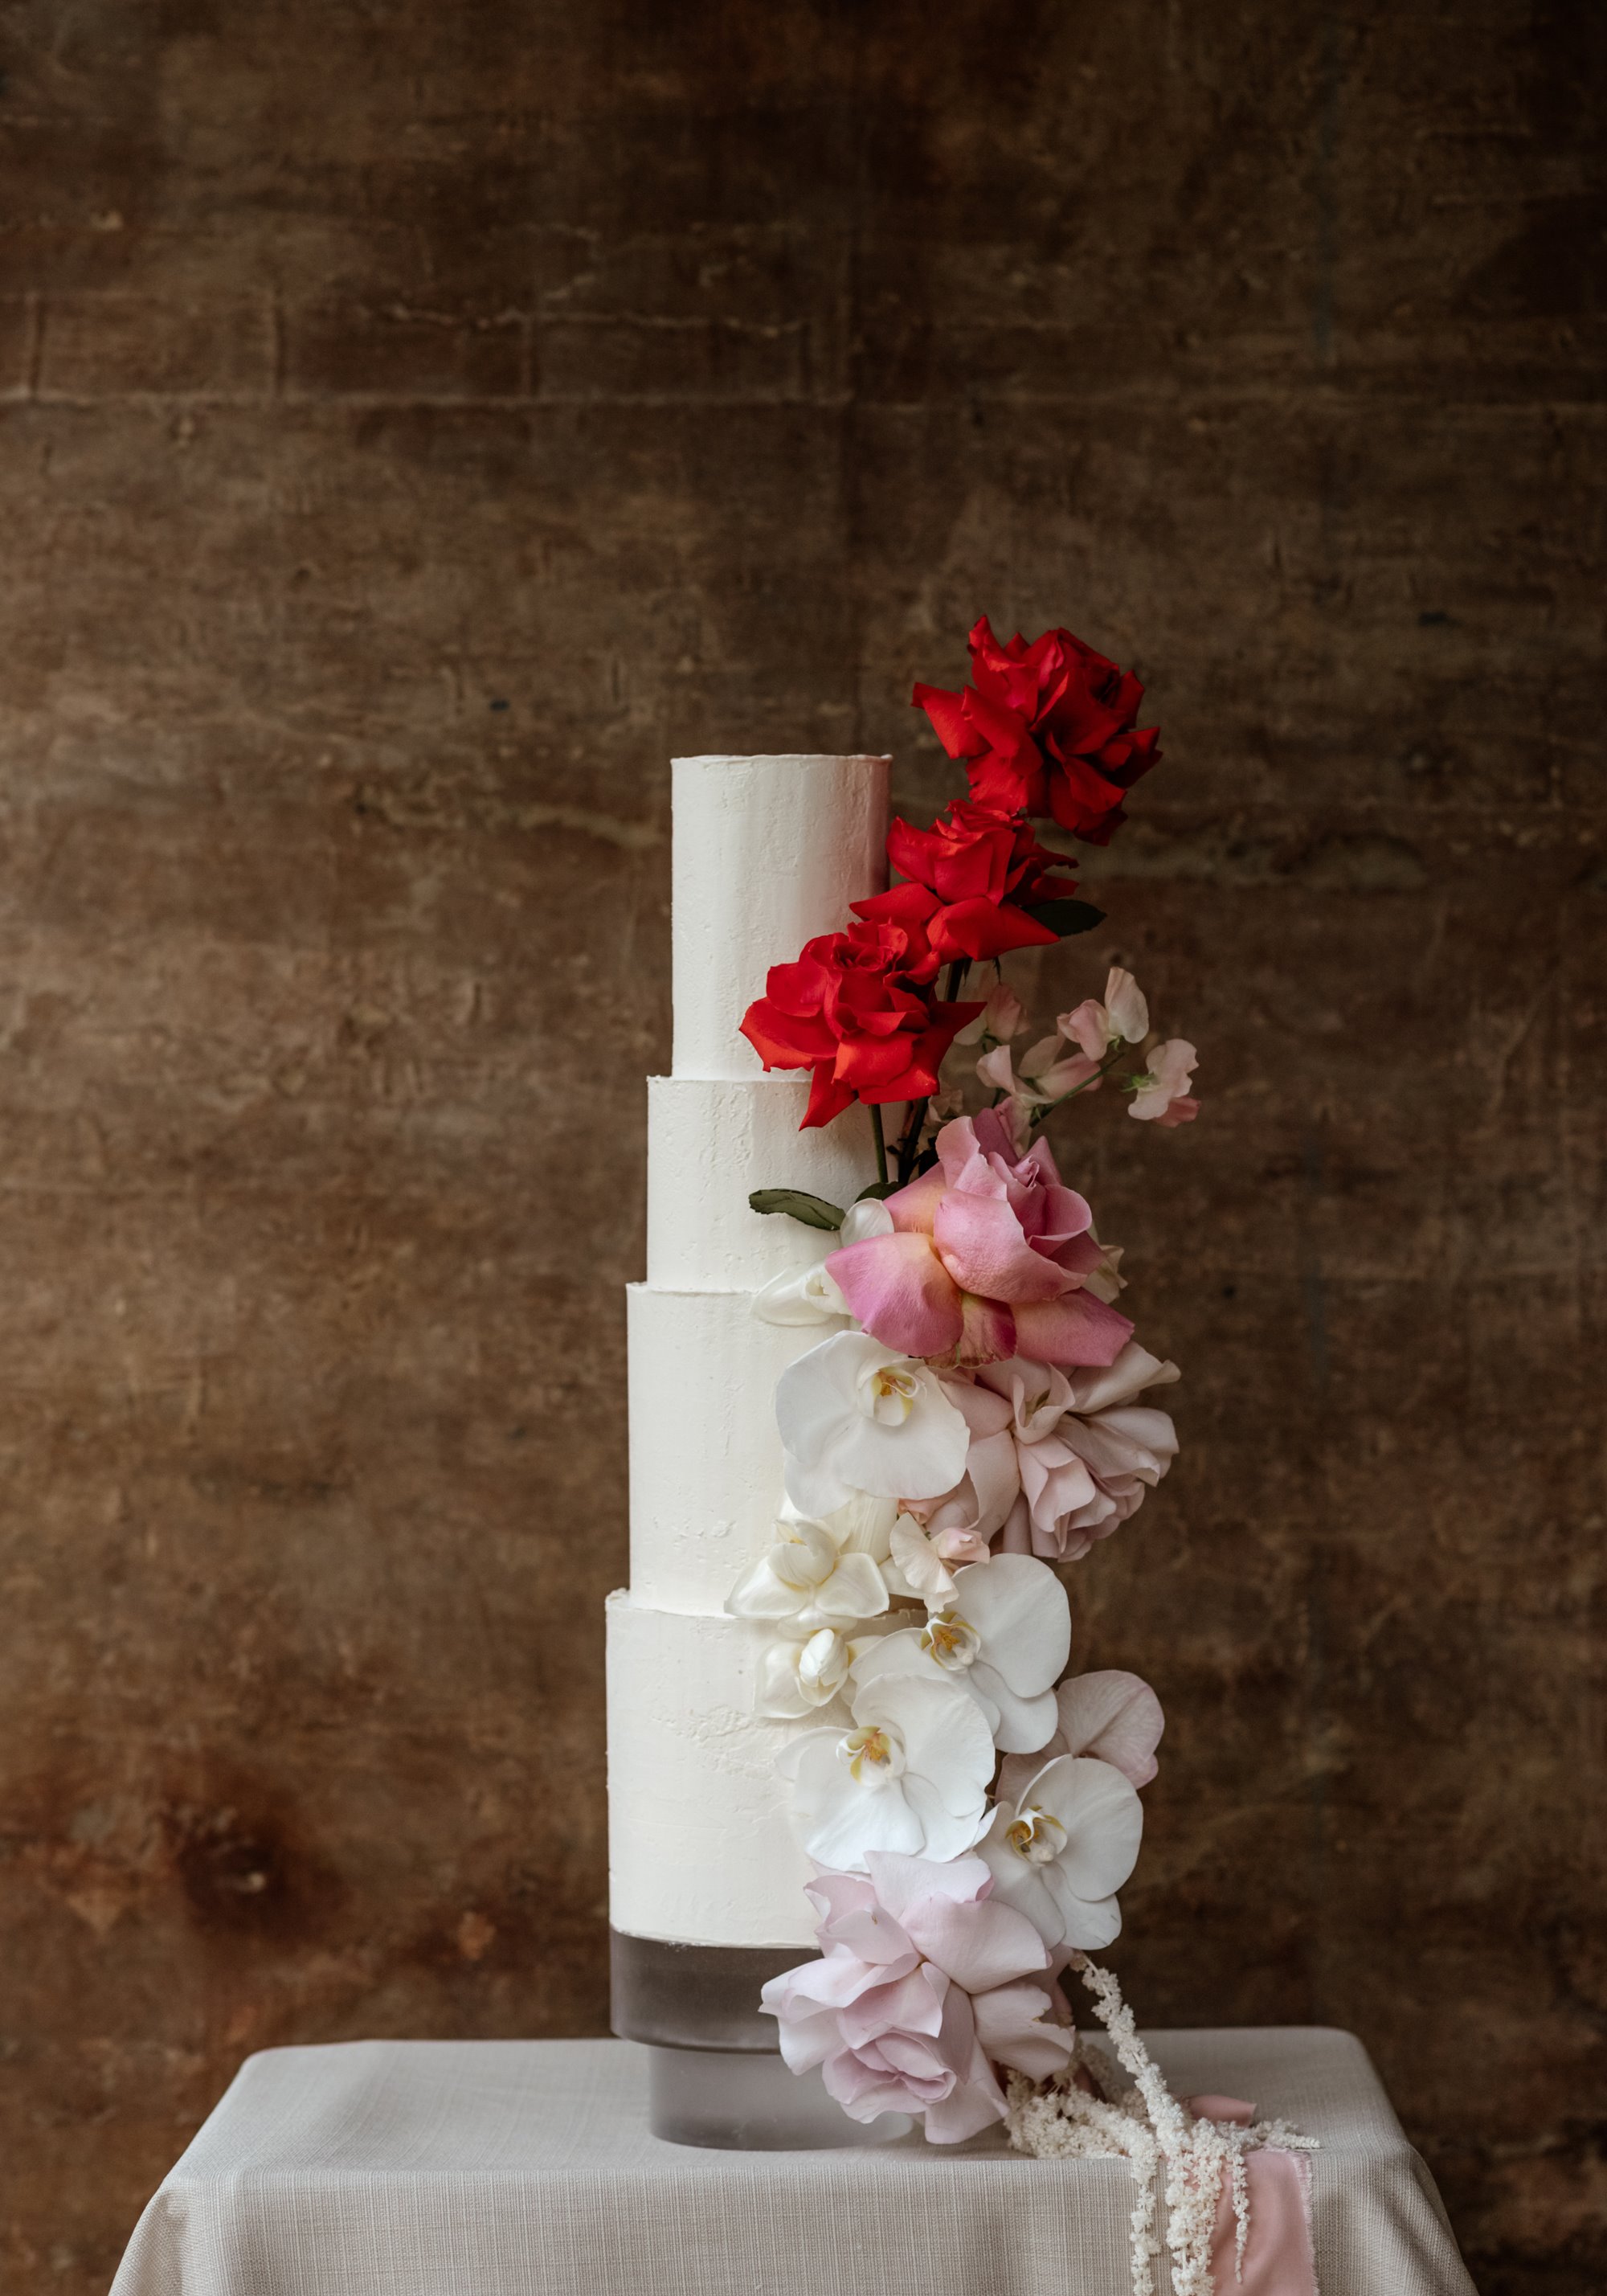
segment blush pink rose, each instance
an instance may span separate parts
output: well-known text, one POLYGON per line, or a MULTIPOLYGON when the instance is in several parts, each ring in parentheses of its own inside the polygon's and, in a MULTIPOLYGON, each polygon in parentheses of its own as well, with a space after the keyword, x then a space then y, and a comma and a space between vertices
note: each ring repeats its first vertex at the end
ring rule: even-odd
POLYGON ((1052 1957, 1033 1923, 992 1897, 993 1877, 981 1859, 970 1855, 940 1864, 894 1853, 871 1852, 869 1879, 822 1871, 808 1890, 822 1916, 816 1931, 824 1956, 771 1980, 762 1988, 762 2007, 778 2019, 781 2053, 794 2072, 820 2067, 824 2086, 852 2119, 865 2122, 890 2112, 922 2117, 931 2142, 958 2143, 1004 2116, 1005 2101, 996 2067, 1008 2066, 1038 2079, 1064 2070, 1075 2043, 1064 1999, 1048 1972, 1052 1957))
POLYGON ((1132 1334, 1130 1322, 1083 1287, 1104 1262, 1086 1200, 1062 1185, 1051 1150, 1042 1139, 1018 1159, 1008 1128, 995 1111, 983 1111, 976 1119, 956 1118, 937 1136, 938 1165, 885 1200, 894 1230, 844 1247, 824 1263, 860 1324, 884 1344, 943 1365, 974 1366, 1021 1354, 1054 1365, 1109 1365, 1132 1334))

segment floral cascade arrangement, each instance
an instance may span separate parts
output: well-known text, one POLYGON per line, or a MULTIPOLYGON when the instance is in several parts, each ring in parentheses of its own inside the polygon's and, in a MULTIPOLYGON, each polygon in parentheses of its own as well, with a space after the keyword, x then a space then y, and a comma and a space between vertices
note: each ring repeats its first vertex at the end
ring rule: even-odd
POLYGON ((1095 929, 1103 913, 1078 898, 1070 856, 1039 843, 1035 819, 1096 847, 1119 832, 1128 791, 1160 758, 1138 679, 1062 628, 1000 644, 984 617, 971 633, 972 678, 958 693, 917 685, 914 698, 969 783, 929 830, 895 819, 886 842, 894 882, 769 974, 741 1027, 767 1069, 809 1071, 806 1129, 865 1105, 880 1177, 846 1207, 780 1185, 751 1195, 755 1211, 795 1218, 837 1239, 823 1264, 767 1284, 754 1312, 824 1332, 782 1375, 775 1401, 785 1464, 775 1544, 739 1578, 726 1609, 767 1629, 761 1710, 798 1726, 781 1757, 796 1832, 812 1862, 820 1957, 771 1980, 762 1997, 794 2071, 819 2067, 827 2090, 855 2120, 910 2113, 934 2143, 957 2143, 1003 2120, 1020 2150, 1125 2152, 1144 2182, 1134 2219, 1135 2288, 1151 2286, 1156 2164, 1165 2161, 1175 2284, 1187 2296, 1211 2289, 1219 2195, 1239 2264, 1248 2227, 1246 2161, 1270 2144, 1296 2163, 1288 2132, 1178 2105, 1147 2058, 1111 1975, 1086 1960, 1119 1933, 1119 1893, 1136 1865, 1164 1716, 1152 1688, 1130 1672, 1070 1676, 1070 1608, 1061 1574, 1133 1516, 1177 1456, 1174 1423, 1151 1398, 1180 1374, 1136 1339, 1119 1262, 1043 1134, 1070 1103, 1122 1095, 1129 1119, 1163 1131, 1195 1119, 1193 1046, 1152 1034, 1145 995, 1122 967, 1019 1054, 1027 1016, 1002 960, 1095 929), (1132 2089, 1078 2039, 1060 1979, 1070 1967, 1087 1981, 1132 2089))

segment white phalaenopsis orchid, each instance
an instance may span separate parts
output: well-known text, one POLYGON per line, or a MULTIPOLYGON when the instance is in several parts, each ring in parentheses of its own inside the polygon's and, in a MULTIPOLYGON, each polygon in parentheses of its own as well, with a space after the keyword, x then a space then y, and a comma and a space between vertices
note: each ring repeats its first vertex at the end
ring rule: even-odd
POLYGON ((1097 1063, 1119 1043, 1141 1043, 1150 1029, 1147 1002, 1132 975, 1119 967, 1109 970, 1103 1004, 1090 998, 1056 1021, 1060 1037, 1077 1045, 1086 1057, 1097 1063))
MULTIPOLYGON (((1045 1745, 1056 1727, 1058 1715, 1052 1686, 1068 1662, 1070 1630, 1069 1604, 1064 1589, 1048 1566, 1029 1555, 1005 1554, 963 1567, 954 1575, 954 1595, 942 1608, 932 1611, 918 1642, 935 1667, 963 1688, 976 1702, 1000 1751, 1028 1754, 1045 1745)), ((858 1671, 861 1679, 874 1670, 891 1644, 905 1638, 897 1634, 869 1653, 858 1671)))
POLYGON ((950 1489, 963 1473, 969 1438, 967 1424, 931 1368, 857 1331, 830 1337, 790 1365, 777 1384, 776 1415, 783 1447, 786 1494, 801 1513, 818 1519, 862 1494, 923 1499, 950 1489))
POLYGON ((1098 1759, 1062 1755, 1037 1770, 1014 1801, 1001 1798, 988 1833, 977 1847, 996 1878, 994 1895, 1031 1920, 1050 1948, 1065 1944, 1087 1952, 1107 1947, 1119 1933, 1122 1921, 1115 1893, 1127 1882, 1136 1861, 1144 1826, 1138 1792, 1119 1769, 1098 1759))
MULTIPOLYGON (((823 1262, 772 1278, 753 1296, 752 1313, 762 1320, 787 1326, 850 1318, 850 1311, 838 1286, 823 1262)), ((844 1217, 835 1249, 892 1231, 892 1217, 880 1201, 863 1201, 850 1207, 844 1217)))
POLYGON ((803 1641, 777 1641, 767 1651, 761 1667, 758 1710, 769 1718, 789 1719, 803 1718, 830 1704, 846 1685, 852 1660, 850 1645, 834 1628, 821 1628, 803 1641))
POLYGON ((919 1598, 931 1610, 940 1609, 954 1597, 955 1581, 938 1547, 914 1517, 901 1513, 896 1518, 890 1533, 888 1557, 882 1566, 883 1577, 894 1595, 919 1598))
POLYGON ((742 1576, 726 1601, 729 1615, 767 1622, 791 1637, 808 1636, 822 1628, 845 1628, 888 1610, 889 1592, 877 1562, 865 1552, 844 1552, 826 1526, 816 1521, 803 1520, 780 1524, 784 1537, 742 1576))
POLYGON ((931 1663, 913 1633, 897 1633, 858 1651, 849 1685, 853 1727, 816 1729, 801 1734, 783 1751, 777 1767, 792 1783, 795 1825, 805 1849, 822 1867, 863 1874, 867 1852, 886 1849, 945 1862, 969 1850, 988 1822, 987 1792, 996 1762, 993 1741, 978 1705, 931 1663))
POLYGON ((797 1325, 836 1320, 848 1321, 850 1312, 836 1283, 822 1262, 799 1271, 781 1274, 770 1279, 753 1295, 752 1314, 762 1321, 783 1325, 797 1325))

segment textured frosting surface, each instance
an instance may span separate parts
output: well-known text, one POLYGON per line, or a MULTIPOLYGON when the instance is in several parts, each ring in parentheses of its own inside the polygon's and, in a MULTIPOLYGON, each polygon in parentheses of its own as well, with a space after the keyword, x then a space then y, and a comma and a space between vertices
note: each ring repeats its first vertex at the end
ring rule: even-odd
POLYGON ((793 1726, 767 1722, 753 1714, 756 1673, 766 1639, 760 1628, 723 1617, 665 1613, 616 1594, 608 1605, 609 1755, 611 1918, 617 1930, 682 1942, 734 1946, 814 1944, 811 1907, 803 1892, 813 1869, 793 1836, 774 1764, 793 1726))
POLYGON ((769 966, 793 959, 808 939, 847 922, 849 904, 883 886, 889 765, 887 758, 793 755, 772 757, 709 756, 673 761, 672 933, 675 1075, 740 1078, 762 1074, 759 1062, 739 1032, 747 1004, 762 993, 769 966))
POLYGON ((799 1128, 808 1101, 808 1084, 791 1078, 760 1076, 738 1081, 679 1077, 649 1078, 647 1283, 669 1289, 755 1289, 773 1277, 824 1258, 837 1240, 783 1216, 757 1214, 748 1205, 752 1190, 787 1185, 845 1207, 864 1185, 867 1164, 863 1113, 803 1133, 799 1128))
POLYGON ((777 1325, 754 1317, 749 1292, 673 1292, 642 1284, 627 1291, 631 1546, 630 1581, 633 1598, 676 1611, 718 1612, 739 1573, 769 1544, 782 1488, 783 1456, 771 1398, 785 1366, 840 1324, 777 1325))
POLYGON ((769 1279, 816 1265, 832 1246, 831 1234, 748 1208, 753 1188, 792 1186, 846 1207, 875 1174, 867 1123, 857 1107, 826 1128, 799 1133, 808 1081, 764 1076, 737 1028, 772 964, 791 959, 808 938, 844 923, 849 903, 882 883, 888 764, 882 758, 711 758, 676 759, 674 770, 675 1072, 650 1081, 648 1282, 628 1291, 631 1588, 610 1599, 608 1620, 611 1918, 617 1930, 681 1942, 730 1946, 811 1945, 811 1909, 801 1890, 811 1869, 793 1838, 775 1759, 794 1726, 768 1722, 753 1710, 764 1630, 724 1616, 725 1595, 770 1539, 782 1489, 773 1396, 781 1371, 833 1327, 773 1324, 753 1316, 752 1293, 769 1279))

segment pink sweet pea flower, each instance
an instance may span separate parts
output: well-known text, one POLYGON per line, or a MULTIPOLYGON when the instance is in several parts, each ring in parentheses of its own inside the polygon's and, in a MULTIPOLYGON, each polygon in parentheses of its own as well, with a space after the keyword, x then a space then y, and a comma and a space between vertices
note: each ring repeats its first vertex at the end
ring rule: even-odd
POLYGON ((1196 1050, 1185 1040, 1168 1040, 1150 1052, 1148 1067, 1128 1107, 1127 1113, 1137 1119, 1155 1121, 1168 1129, 1194 1119, 1199 1109, 1199 1101, 1187 1094, 1187 1085, 1197 1064, 1196 1050))
POLYGON ((1111 968, 1108 973, 1103 1003, 1090 999, 1058 1019, 1057 1027, 1062 1037, 1077 1044, 1086 1056, 1097 1064, 1117 1042, 1141 1043, 1150 1027, 1147 1003, 1132 975, 1121 968, 1111 968))
POLYGON ((1025 1010, 1010 985, 1000 980, 991 992, 981 1012, 956 1034, 955 1043, 967 1046, 980 1042, 985 1037, 996 1044, 1004 1044, 1019 1033, 1025 1023, 1025 1010))
POLYGON ((1019 1160, 1007 1126, 996 1110, 957 1119, 938 1135, 939 1165, 886 1200, 894 1232, 845 1246, 824 1263, 863 1327, 888 1346, 946 1365, 973 1366, 1022 1354, 1053 1365, 1109 1365, 1132 1333, 1131 1322, 1083 1288, 1085 1278, 1104 1266, 1104 1252, 1092 1235, 1092 1215, 1083 1197, 1062 1185, 1051 1150, 1041 1139, 1019 1160))
POLYGON ((1064 2070, 1074 2046, 1062 1996, 1047 1973, 1051 1956, 1029 1919, 992 1898, 993 1877, 980 1858, 969 1855, 941 1863, 888 1852, 870 1852, 869 1880, 823 1870, 808 1891, 822 1915, 816 1933, 824 1956, 767 1982, 761 1996, 763 2008, 777 2018, 782 2054, 794 2072, 820 2066, 824 2085, 850 2117, 864 2122, 894 2111, 922 2116, 930 2142, 959 2142, 1004 2116, 1005 2103, 996 2065, 1010 2066, 1037 2079, 1064 2070))

